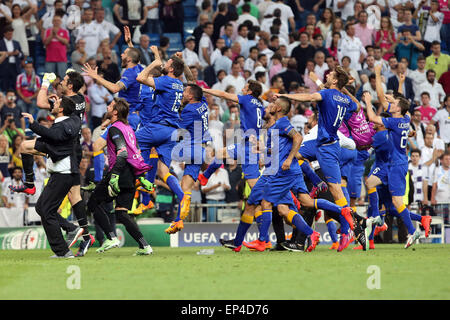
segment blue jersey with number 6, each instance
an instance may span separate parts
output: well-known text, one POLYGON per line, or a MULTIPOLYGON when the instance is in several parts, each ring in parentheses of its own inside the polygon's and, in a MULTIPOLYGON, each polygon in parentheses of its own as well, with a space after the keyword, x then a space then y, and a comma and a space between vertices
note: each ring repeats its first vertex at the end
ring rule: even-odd
POLYGON ((184 90, 183 83, 178 79, 172 78, 168 76, 163 76, 154 78, 156 99, 154 105, 153 104, 152 117, 148 121, 152 123, 157 123, 174 127, 178 127, 179 119, 179 111, 184 90))
POLYGON ((258 137, 263 124, 264 107, 261 101, 251 95, 238 95, 238 99, 240 107, 240 117, 241 129, 245 132, 252 129, 256 131, 254 133, 250 132, 248 134, 254 134, 258 137))
POLYGON ((318 146, 336 141, 338 140, 337 132, 343 120, 346 120, 351 117, 352 113, 357 110, 357 105, 346 95, 335 89, 324 89, 317 92, 322 96, 322 100, 318 102, 319 115, 318 120, 318 131, 317 142, 318 146))
POLYGON ((403 117, 399 118, 382 118, 382 122, 389 132, 389 136, 392 142, 393 146, 391 155, 390 165, 403 164, 408 164, 408 158, 406 153, 406 149, 408 140, 408 136, 410 127, 410 118, 407 114, 403 117))

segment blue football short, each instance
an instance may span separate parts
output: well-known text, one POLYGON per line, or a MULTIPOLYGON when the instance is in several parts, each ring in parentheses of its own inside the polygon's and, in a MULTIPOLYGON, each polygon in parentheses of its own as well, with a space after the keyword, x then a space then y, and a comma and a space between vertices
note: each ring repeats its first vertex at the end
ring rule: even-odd
POLYGON ((357 153, 357 151, 355 150, 350 150, 345 148, 341 148, 340 163, 341 176, 346 178, 348 179, 352 174, 351 170, 354 158, 355 160, 357 153))
POLYGON ((377 177, 381 180, 382 184, 387 186, 388 184, 389 179, 388 178, 389 171, 388 164, 379 164, 375 163, 373 164, 371 172, 369 176, 373 175, 377 177))
POLYGON ((138 143, 141 150, 149 150, 153 147, 155 147, 161 161, 169 168, 172 160, 172 151, 176 144, 176 139, 177 137, 176 132, 177 128, 162 125, 158 124, 150 123, 151 124, 141 125, 140 128, 135 132, 138 143))
POLYGON ((388 178, 388 182, 389 190, 392 196, 404 196, 406 189, 406 177, 408 169, 408 163, 404 164, 399 164, 389 165, 388 178))
POLYGON ((251 152, 251 145, 249 141, 246 141, 245 144, 239 143, 241 144, 234 144, 227 147, 227 152, 230 157, 237 161, 241 164, 245 179, 255 179, 260 176, 259 165, 259 154, 251 152))
POLYGON ((341 174, 339 162, 340 158, 341 148, 338 142, 332 144, 323 145, 319 147, 318 146, 317 159, 319 162, 321 168, 327 182, 332 183, 341 184, 341 174))
POLYGON ((370 156, 367 150, 358 150, 356 158, 353 161, 351 168, 351 174, 347 176, 348 178, 348 191, 351 198, 359 198, 360 196, 362 184, 362 179, 364 172, 365 168, 364 163, 370 156))

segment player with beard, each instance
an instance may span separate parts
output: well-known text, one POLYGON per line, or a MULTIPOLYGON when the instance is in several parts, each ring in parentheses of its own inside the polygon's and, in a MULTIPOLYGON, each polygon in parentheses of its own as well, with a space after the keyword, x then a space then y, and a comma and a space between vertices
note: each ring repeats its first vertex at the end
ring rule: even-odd
POLYGON ((106 80, 97 73, 98 66, 92 69, 90 65, 86 63, 82 69, 85 75, 89 76, 95 80, 114 94, 118 93, 118 96, 125 99, 130 105, 130 110, 128 118, 128 121, 133 130, 136 130, 140 122, 140 118, 138 112, 141 106, 141 101, 140 97, 141 85, 136 79, 138 75, 144 68, 139 64, 140 60, 140 53, 138 49, 132 47, 126 49, 121 55, 121 66, 124 71, 120 80, 115 83, 106 80))
MULTIPOLYGON (((22 192, 31 195, 35 193, 33 164, 34 166, 34 160, 31 151, 36 150, 44 154, 50 155, 55 152, 51 142, 49 143, 41 138, 23 141, 21 145, 21 153, 25 178, 23 186, 17 187, 10 186, 11 191, 22 192)), ((83 236, 83 247, 91 247, 95 240, 88 230, 88 223, 85 206, 81 196, 80 184, 81 178, 72 180, 75 182, 68 195, 72 207, 79 226, 75 231, 70 233, 71 236, 67 239, 69 248, 74 244, 81 235, 83 236)), ((72 115, 79 116, 81 123, 84 117, 86 106, 84 96, 79 92, 84 84, 84 80, 81 74, 69 69, 61 82, 64 96, 70 98, 75 104, 75 110, 72 115)), ((43 78, 42 85, 37 97, 37 106, 43 109, 49 109, 51 112, 56 96, 54 95, 48 96, 48 88, 52 82, 57 78, 53 73, 46 73, 43 78)), ((80 142, 81 136, 81 130, 80 130, 77 143, 75 145, 75 150, 79 167, 82 156, 82 150, 80 142)), ((65 223, 61 216, 60 223, 65 223)))
POLYGON ((150 168, 144 161, 139 150, 134 132, 131 127, 127 122, 129 106, 125 99, 121 98, 115 98, 111 104, 107 106, 107 116, 110 120, 111 124, 106 134, 106 139, 99 139, 95 142, 102 144, 97 147, 101 149, 107 147, 108 151, 108 155, 109 170, 95 188, 88 202, 88 210, 94 213, 94 218, 104 231, 107 238, 97 252, 101 253, 119 246, 120 242, 116 236, 113 228, 104 209, 104 204, 115 200, 115 213, 117 220, 123 224, 128 232, 138 244, 139 248, 134 255, 150 255, 153 251, 151 246, 147 243, 134 219, 128 213, 132 206, 134 198, 135 188, 135 181, 138 180, 143 184, 147 184, 143 176, 150 168))

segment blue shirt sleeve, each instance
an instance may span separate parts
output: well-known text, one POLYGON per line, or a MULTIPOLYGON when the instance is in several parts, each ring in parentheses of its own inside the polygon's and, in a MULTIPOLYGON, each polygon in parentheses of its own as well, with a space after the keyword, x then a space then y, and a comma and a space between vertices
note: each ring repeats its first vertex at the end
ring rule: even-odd
POLYGON ((388 129, 393 129, 395 126, 395 122, 394 124, 395 120, 392 118, 382 118, 383 125, 388 129))
POLYGON ((128 89, 131 84, 136 80, 137 76, 135 72, 131 69, 126 69, 128 70, 125 70, 120 80, 125 86, 126 89, 128 89))
POLYGON ((160 77, 154 78, 155 86, 155 90, 158 91, 167 91, 169 84, 166 76, 164 76, 160 77))

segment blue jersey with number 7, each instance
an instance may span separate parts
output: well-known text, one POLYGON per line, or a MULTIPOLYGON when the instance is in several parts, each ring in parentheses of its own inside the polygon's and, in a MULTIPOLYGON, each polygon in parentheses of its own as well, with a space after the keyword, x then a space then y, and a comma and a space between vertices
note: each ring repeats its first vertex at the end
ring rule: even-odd
POLYGON ((355 102, 351 100, 348 96, 335 89, 324 89, 317 92, 322 96, 322 100, 318 102, 319 115, 318 120, 318 131, 317 142, 318 146, 340 140, 338 138, 337 132, 343 120, 346 120, 351 117, 352 113, 357 110, 357 106, 355 102))
POLYGON ((408 137, 410 126, 410 118, 407 114, 403 117, 399 118, 382 118, 382 122, 389 132, 389 136, 392 142, 393 146, 392 150, 390 163, 391 165, 398 164, 408 164, 408 158, 406 153, 406 149, 408 141, 408 137))
MULTIPOLYGON (((258 137, 263 124, 264 107, 260 100, 256 98, 251 95, 238 95, 238 99, 240 107, 240 117, 241 129, 245 132, 243 133, 253 134, 258 137), (249 130, 256 131, 254 132, 246 132, 249 130)), ((247 139, 250 136, 246 135, 247 139)))
POLYGON ((179 119, 179 111, 184 90, 183 83, 178 79, 167 76, 163 76, 154 78, 156 99, 153 108, 152 113, 151 122, 176 127, 178 127, 179 119))

